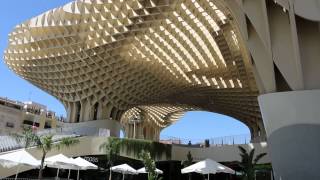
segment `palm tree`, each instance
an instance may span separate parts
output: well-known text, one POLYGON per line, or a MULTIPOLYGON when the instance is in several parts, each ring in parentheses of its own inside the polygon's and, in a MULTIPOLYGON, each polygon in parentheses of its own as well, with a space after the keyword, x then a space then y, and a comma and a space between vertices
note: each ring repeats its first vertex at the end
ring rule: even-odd
POLYGON ((36 134, 33 132, 32 128, 28 127, 30 128, 24 128, 22 132, 22 134, 14 133, 10 135, 13 136, 15 138, 17 142, 21 143, 24 147, 25 148, 27 148, 33 145, 34 145, 36 137, 36 134))
POLYGON ((53 135, 46 135, 44 136, 36 136, 36 141, 35 141, 38 148, 41 149, 42 153, 41 163, 39 172, 38 179, 42 179, 43 170, 44 166, 44 161, 48 152, 49 152, 53 149, 57 149, 59 150, 64 147, 69 147, 78 143, 79 143, 79 140, 75 138, 69 137, 62 138, 60 141, 55 143, 53 140, 53 135))
POLYGON ((240 146, 238 146, 239 150, 240 150, 240 154, 241 158, 242 159, 240 163, 240 167, 241 167, 244 173, 243 179, 246 180, 254 180, 255 178, 255 167, 260 159, 266 155, 266 153, 262 153, 258 155, 254 158, 255 149, 252 149, 248 154, 247 150, 240 146))
POLYGON ((69 147, 75 144, 79 143, 79 140, 75 138, 67 137, 63 138, 58 142, 54 142, 52 138, 53 138, 53 135, 43 135, 43 136, 36 134, 31 128, 27 128, 21 133, 23 134, 12 134, 12 136, 14 136, 18 142, 23 143, 25 148, 27 148, 31 146, 37 146, 37 148, 41 149, 42 153, 41 163, 38 178, 42 179, 43 170, 44 166, 44 161, 48 152, 49 152, 53 149, 57 149, 59 150, 64 147, 69 147))
MULTIPOLYGON (((189 166, 193 164, 193 158, 191 152, 189 151, 187 155, 187 159, 186 160, 182 162, 183 167, 185 167, 189 166)), ((189 180, 191 180, 191 178, 192 174, 190 172, 188 175, 189 180)))
MULTIPOLYGON (((99 149, 105 151, 107 159, 107 165, 111 168, 116 160, 120 153, 120 143, 119 139, 109 137, 107 142, 104 142, 104 143, 100 145, 99 149)), ((112 171, 110 169, 109 180, 111 180, 112 175, 112 171)))

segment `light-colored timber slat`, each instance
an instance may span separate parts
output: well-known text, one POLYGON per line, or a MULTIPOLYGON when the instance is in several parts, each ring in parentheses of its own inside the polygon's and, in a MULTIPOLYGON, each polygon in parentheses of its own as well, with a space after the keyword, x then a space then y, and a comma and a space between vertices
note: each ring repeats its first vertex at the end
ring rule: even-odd
POLYGON ((248 57, 247 52, 241 48, 243 41, 227 9, 220 9, 212 0, 78 0, 46 12, 19 25, 10 33, 9 44, 4 56, 6 64, 20 76, 59 99, 66 107, 68 114, 68 120, 72 122, 111 118, 118 120, 125 125, 129 123, 130 118, 140 116, 144 118, 144 125, 158 132, 179 119, 186 111, 201 110, 222 113, 237 118, 248 126, 253 133, 257 127, 263 129, 260 112, 257 102, 258 91, 248 57))

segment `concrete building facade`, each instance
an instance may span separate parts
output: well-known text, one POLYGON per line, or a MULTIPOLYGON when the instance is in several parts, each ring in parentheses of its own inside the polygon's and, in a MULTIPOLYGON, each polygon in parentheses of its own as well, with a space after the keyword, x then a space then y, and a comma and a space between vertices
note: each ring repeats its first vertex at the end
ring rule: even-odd
POLYGON ((223 0, 168 0, 164 1, 152 0, 117 0, 113 1, 91 0, 73 1, 62 7, 54 9, 21 24, 10 34, 9 45, 5 53, 5 61, 12 70, 22 77, 56 97, 63 103, 67 110, 69 122, 81 122, 100 119, 111 119, 119 121, 125 126, 127 136, 136 136, 156 140, 162 128, 168 126, 186 111, 195 110, 211 111, 232 116, 246 124, 250 130, 254 141, 268 140, 276 179, 320 179, 317 166, 320 161, 320 143, 317 139, 320 115, 318 110, 319 104, 320 47, 319 40, 320 4, 319 0, 223 0), (133 134, 131 121, 139 118, 140 123, 133 134), (302 161, 303 168, 298 169, 302 161), (298 161, 292 161, 298 157, 298 161))
POLYGON ((32 102, 31 101, 27 102, 20 102, 11 100, 7 98, 0 98, 0 135, 8 135, 8 134, 21 132, 24 128, 29 127, 35 128, 35 130, 40 130, 47 129, 56 128, 57 124, 57 119, 54 112, 47 110, 47 107, 38 103, 32 102))

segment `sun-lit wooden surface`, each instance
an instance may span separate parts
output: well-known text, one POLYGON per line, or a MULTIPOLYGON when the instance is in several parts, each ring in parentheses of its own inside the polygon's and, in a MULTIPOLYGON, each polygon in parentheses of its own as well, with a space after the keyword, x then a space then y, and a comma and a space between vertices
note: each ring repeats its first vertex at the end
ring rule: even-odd
POLYGON ((62 7, 56 8, 18 25, 10 35, 8 48, 5 53, 5 61, 12 70, 25 79, 56 97, 66 106, 70 122, 110 118, 120 120, 124 123, 128 114, 142 112, 160 129, 169 125, 180 117, 173 115, 196 109, 221 113, 237 118, 246 124, 252 131, 261 128, 261 117, 257 100, 258 91, 248 57, 232 18, 227 9, 219 8, 210 0, 94 0, 83 0, 70 3, 62 7))

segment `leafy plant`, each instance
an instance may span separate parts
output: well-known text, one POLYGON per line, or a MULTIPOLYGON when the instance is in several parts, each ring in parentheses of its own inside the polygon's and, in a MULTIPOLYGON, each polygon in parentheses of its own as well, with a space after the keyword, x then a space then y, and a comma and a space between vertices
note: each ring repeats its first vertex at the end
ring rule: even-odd
POLYGON ((158 175, 156 171, 156 166, 155 162, 151 157, 150 153, 145 151, 144 151, 138 155, 142 158, 146 171, 148 174, 148 180, 161 180, 162 178, 163 177, 158 178, 158 175))
POLYGON ((185 167, 189 166, 193 164, 193 158, 191 152, 189 151, 187 155, 187 159, 186 160, 182 162, 182 165, 185 167))
MULTIPOLYGON (((109 137, 107 142, 102 143, 99 148, 100 150, 104 150, 106 154, 108 166, 111 168, 116 160, 120 153, 120 139, 111 137, 109 137)), ((110 169, 109 180, 111 180, 112 175, 112 171, 110 169)))
MULTIPOLYGON (((121 138, 123 139, 113 137, 109 137, 107 141, 100 145, 99 149, 105 151, 107 159, 108 164, 106 164, 110 167, 112 167, 117 158, 120 154, 121 151, 125 151, 128 155, 132 155, 135 157, 133 158, 141 159, 146 156, 142 156, 141 153, 142 151, 149 152, 150 159, 160 158, 165 154, 167 158, 171 158, 171 146, 169 145, 164 144, 156 142, 144 140, 131 139, 121 138)), ((110 172, 109 179, 111 180, 112 174, 111 170, 110 172)))
MULTIPOLYGON (((187 159, 186 160, 182 162, 182 165, 185 167, 189 166, 193 164, 193 158, 191 152, 189 151, 187 155, 187 159)), ((191 178, 192 174, 190 172, 188 175, 189 180, 191 180, 191 178)))
POLYGON ((253 149, 249 152, 247 152, 247 150, 240 146, 238 146, 238 147, 240 151, 240 155, 242 160, 241 160, 240 164, 239 164, 242 169, 244 173, 243 178, 245 180, 254 180, 255 178, 255 167, 260 159, 264 157, 266 154, 267 153, 262 153, 258 155, 254 158, 255 149, 253 149))
POLYGON ((149 152, 150 152, 150 156, 155 159, 161 159, 161 158, 165 153, 166 158, 169 159, 171 158, 171 145, 169 145, 157 142, 145 140, 136 139, 132 139, 122 138, 124 139, 119 139, 120 141, 120 145, 122 150, 125 150, 127 154, 134 154, 132 155, 136 158, 139 158, 140 152, 144 151, 149 152))

